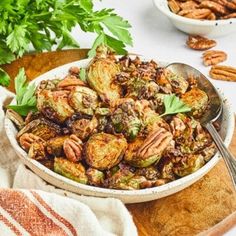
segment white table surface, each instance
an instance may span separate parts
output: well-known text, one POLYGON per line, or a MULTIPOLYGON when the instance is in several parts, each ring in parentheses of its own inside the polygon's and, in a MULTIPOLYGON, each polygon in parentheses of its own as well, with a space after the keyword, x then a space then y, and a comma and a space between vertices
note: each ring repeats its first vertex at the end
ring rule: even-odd
MULTIPOLYGON (((157 58, 161 61, 174 62, 181 62, 189 64, 197 68, 207 76, 210 68, 203 65, 201 57, 202 52, 189 49, 185 45, 187 35, 179 31, 171 24, 167 18, 159 13, 154 6, 152 0, 104 0, 102 1, 95 1, 95 9, 108 8, 114 8, 116 13, 117 13, 129 21, 132 26, 131 32, 133 39, 133 47, 127 47, 128 51, 146 56, 146 57, 157 58)), ((214 49, 224 50, 228 55, 228 60, 224 64, 236 67, 236 33, 230 35, 218 38, 215 38, 217 45, 214 49)), ((214 85, 222 89, 228 99, 231 103, 234 110, 236 113, 236 82, 212 81, 214 85)), ((73 35, 80 43, 81 48, 90 47, 95 37, 94 34, 83 33, 77 26, 73 31, 73 35)))

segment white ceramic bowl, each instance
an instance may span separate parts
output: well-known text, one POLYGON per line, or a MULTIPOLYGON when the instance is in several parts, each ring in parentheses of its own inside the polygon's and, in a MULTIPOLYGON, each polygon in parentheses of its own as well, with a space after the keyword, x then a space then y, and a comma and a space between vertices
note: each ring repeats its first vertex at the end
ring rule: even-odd
POLYGON ((188 34, 215 37, 226 35, 236 31, 236 18, 227 19, 223 20, 216 20, 212 21, 208 20, 198 20, 186 18, 173 13, 169 9, 167 0, 153 0, 156 7, 161 13, 168 17, 175 27, 184 32, 188 34))
MULTIPOLYGON (((8 137, 13 147, 23 163, 31 169, 35 173, 47 182, 60 188, 84 195, 104 197, 112 197, 117 198, 126 203, 144 202, 164 197, 175 193, 189 186, 198 180, 217 164, 220 158, 218 153, 205 165, 200 169, 194 173, 187 176, 161 186, 139 190, 118 190, 95 187, 78 183, 60 175, 52 171, 33 159, 28 158, 27 153, 18 145, 16 138, 17 130, 11 121, 6 116, 5 121, 5 129, 8 137)), ((226 101, 223 108, 223 118, 221 130, 221 134, 227 147, 230 143, 234 129, 234 116, 229 104, 226 101)), ((61 66, 46 73, 38 77, 33 81, 37 84, 43 80, 58 78, 63 78, 67 74, 69 69, 71 66, 86 67, 90 60, 86 58, 85 60, 77 61, 61 66)), ((168 64, 159 62, 158 64, 165 66, 168 64)), ((221 98, 225 100, 224 97, 221 98)))

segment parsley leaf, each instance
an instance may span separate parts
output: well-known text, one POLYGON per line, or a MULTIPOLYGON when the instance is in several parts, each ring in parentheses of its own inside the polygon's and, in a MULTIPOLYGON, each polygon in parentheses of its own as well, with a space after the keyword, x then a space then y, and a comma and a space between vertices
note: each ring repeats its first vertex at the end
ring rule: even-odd
POLYGON ((29 85, 26 78, 25 72, 23 68, 22 67, 19 71, 19 72, 15 79, 16 100, 17 104, 15 105, 10 105, 6 107, 9 108, 15 111, 20 114, 20 115, 25 116, 31 111, 35 112, 36 111, 37 111, 36 103, 35 88, 36 88, 34 84, 29 85))
POLYGON ((10 77, 4 70, 0 68, 0 85, 5 86, 5 87, 9 86, 10 82, 10 77))
POLYGON ((176 96, 174 94, 170 95, 165 95, 164 100, 165 112, 159 116, 169 115, 179 113, 183 113, 191 111, 191 108, 188 106, 176 96))
POLYGON ((9 63, 18 57, 20 57, 25 53, 29 52, 29 47, 32 46, 35 50, 40 52, 45 50, 50 51, 57 45, 59 50, 65 47, 79 47, 79 43, 72 37, 71 32, 76 25, 79 25, 82 31, 94 33, 97 35, 89 56, 94 56, 96 46, 102 43, 113 49, 119 54, 125 54, 125 45, 132 45, 132 39, 129 32, 130 24, 120 16, 116 15, 113 9, 108 9, 94 10, 93 0, 6 0, 1 0, 0 15, 0 64, 9 63))
POLYGON ((84 81, 85 83, 86 81, 86 69, 84 68, 80 68, 80 70, 79 74, 80 80, 84 81))

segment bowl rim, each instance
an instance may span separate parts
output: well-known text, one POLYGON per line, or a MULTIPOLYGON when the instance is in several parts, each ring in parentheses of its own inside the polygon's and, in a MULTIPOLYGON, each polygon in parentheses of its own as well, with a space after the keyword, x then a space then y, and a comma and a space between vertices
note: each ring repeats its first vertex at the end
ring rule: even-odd
MULTIPOLYGON (((221 157, 218 151, 205 165, 195 172, 191 174, 170 182, 161 186, 143 189, 135 190, 122 190, 112 189, 97 187, 89 185, 82 184, 67 178, 54 172, 43 165, 37 161, 29 158, 27 154, 20 146, 17 141, 12 129, 13 125, 12 121, 5 115, 4 124, 6 133, 11 144, 22 161, 27 165, 32 169, 29 165, 32 165, 41 171, 43 171, 46 175, 60 181, 64 184, 66 184, 72 187, 80 188, 82 190, 88 192, 95 192, 99 197, 99 194, 106 195, 107 197, 111 196, 119 198, 121 196, 125 197, 134 196, 134 195, 139 197, 143 196, 147 196, 151 194, 159 194, 167 192, 175 189, 179 187, 179 191, 183 188, 184 183, 186 187, 190 185, 196 181, 212 169, 217 163, 221 157)), ((51 74, 57 75, 55 74, 59 69, 59 74, 67 72, 70 67, 76 65, 80 67, 87 66, 92 59, 82 59, 84 60, 79 60, 59 66, 37 77, 29 83, 37 83, 45 78, 43 77, 49 77, 50 80, 54 78, 51 74)), ((234 114, 230 104, 223 94, 219 88, 218 90, 220 95, 222 99, 224 108, 228 118, 227 124, 228 124, 227 128, 224 142, 227 147, 229 145, 233 136, 234 128, 234 114)), ((172 62, 166 62, 160 61, 155 58, 151 58, 159 63, 164 66, 172 62)), ((147 57, 141 56, 140 58, 143 60, 152 60, 147 57)), ((40 178, 44 179, 43 177, 39 176, 40 178)), ((14 102, 15 98, 11 101, 14 102)))
POLYGON ((153 0, 153 2, 157 9, 159 10, 165 15, 172 19, 183 23, 188 24, 199 26, 215 26, 231 24, 236 23, 236 18, 225 19, 219 20, 203 20, 193 19, 181 16, 178 15, 170 11, 169 7, 168 9, 164 7, 163 8, 163 4, 167 4, 167 0, 153 0))

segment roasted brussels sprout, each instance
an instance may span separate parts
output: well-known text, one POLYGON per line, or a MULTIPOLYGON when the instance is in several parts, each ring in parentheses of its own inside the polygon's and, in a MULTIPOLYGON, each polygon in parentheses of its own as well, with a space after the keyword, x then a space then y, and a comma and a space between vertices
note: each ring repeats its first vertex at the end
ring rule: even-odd
POLYGON ((149 134, 146 139, 139 137, 141 138, 136 138, 135 142, 129 143, 127 150, 126 149, 124 160, 128 163, 134 166, 139 167, 146 167, 151 165, 154 163, 159 161, 163 152, 169 144, 172 139, 172 137, 171 133, 162 128, 158 127, 158 128, 149 134))
POLYGON ((91 119, 81 119, 73 121, 70 126, 73 134, 74 134, 78 137, 83 140, 87 139, 91 134, 95 133, 96 130, 98 126, 98 121, 96 117, 94 117, 90 120, 91 119))
POLYGON ((102 46, 98 49, 97 57, 94 58, 88 67, 87 80, 91 88, 93 88, 98 94, 102 100, 102 101, 106 103, 110 103, 120 98, 121 94, 121 88, 119 85, 114 82, 115 77, 119 72, 119 68, 117 64, 107 56, 107 48, 106 48, 102 46))
POLYGON ((196 87, 194 87, 189 91, 182 95, 181 100, 191 108, 191 114, 195 117, 200 117, 206 109, 208 104, 208 97, 206 93, 200 89, 196 87))
POLYGON ((42 160, 46 160, 47 158, 47 157, 45 149, 46 145, 45 147, 46 142, 45 141, 41 142, 42 141, 35 141, 37 142, 33 142, 30 146, 28 154, 29 157, 35 160, 41 161, 42 160))
POLYGON ((46 148, 47 152, 51 155, 57 156, 56 157, 64 155, 63 154, 63 147, 64 141, 68 138, 70 137, 67 135, 63 135, 65 136, 58 136, 47 141, 46 148))
POLYGON ((56 157, 54 160, 54 171, 59 174, 64 176, 75 181, 83 184, 87 184, 88 180, 84 166, 80 163, 74 163, 66 159, 60 157, 56 157))
POLYGON ((123 133, 128 140, 132 140, 135 139, 141 129, 142 123, 137 112, 135 110, 135 103, 133 99, 127 99, 115 109, 111 116, 111 120, 116 132, 119 133, 123 133))
POLYGON ((31 133, 43 139, 44 140, 48 140, 57 136, 61 134, 61 130, 60 126, 50 121, 43 118, 39 118, 41 119, 34 120, 29 123, 22 129, 18 132, 17 137, 18 138, 24 134, 25 133, 31 133))
POLYGON ((87 142, 85 148, 86 161, 88 165, 99 170, 106 170, 111 168, 119 163, 122 158, 125 151, 127 147, 127 143, 125 138, 121 136, 117 136, 105 133, 99 133, 91 136, 87 142))
POLYGON ((81 86, 76 86, 71 92, 68 99, 69 103, 73 109, 77 111, 78 112, 90 115, 93 115, 96 108, 98 104, 98 100, 97 93, 91 89, 87 87, 81 86))
POLYGON ((68 103, 68 91, 58 91, 42 90, 37 93, 37 107, 40 112, 46 117, 51 120, 52 120, 57 123, 63 123, 65 120, 73 115, 74 111, 72 108, 68 103))
POLYGON ((86 176, 87 174, 89 184, 95 186, 102 186, 104 182, 105 176, 103 172, 98 170, 94 168, 89 168, 86 172, 86 176))
POLYGON ((196 171, 202 167, 205 163, 204 161, 204 157, 202 155, 198 154, 191 154, 183 158, 181 158, 181 159, 178 163, 174 164, 173 171, 175 174, 181 177, 188 175, 196 171))

